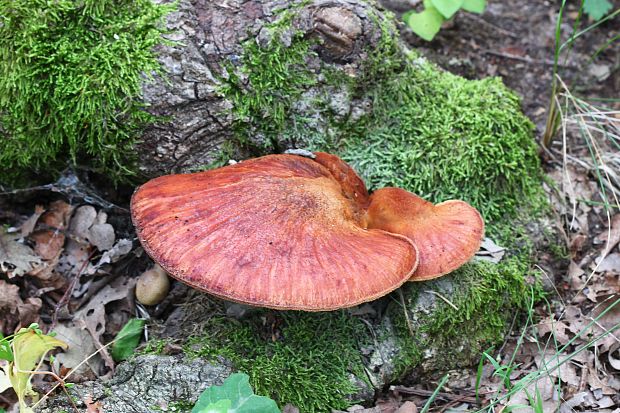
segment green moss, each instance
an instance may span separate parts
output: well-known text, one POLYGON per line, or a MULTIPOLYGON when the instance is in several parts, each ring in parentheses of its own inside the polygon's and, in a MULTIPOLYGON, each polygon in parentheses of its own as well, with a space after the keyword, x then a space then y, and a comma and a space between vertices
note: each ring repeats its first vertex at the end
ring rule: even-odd
POLYGON ((357 169, 371 189, 389 186, 406 188, 433 202, 439 202, 449 199, 463 199, 478 208, 487 220, 495 220, 506 215, 513 215, 525 204, 535 205, 541 202, 540 169, 536 146, 532 136, 533 124, 521 113, 519 100, 515 93, 504 86, 499 78, 471 81, 442 70, 412 52, 404 53, 390 34, 395 31, 390 20, 378 21, 383 31, 381 43, 366 65, 362 82, 357 85, 357 95, 371 97, 372 111, 360 119, 341 125, 343 133, 336 150, 357 169))
POLYGON ((169 339, 164 339, 152 338, 148 340, 143 348, 136 352, 136 355, 143 355, 150 354, 159 355, 163 354, 166 347, 172 341, 169 339))
POLYGON ((421 284, 413 283, 403 287, 406 308, 414 308, 420 290, 431 290, 449 298, 451 305, 437 297, 437 307, 431 315, 411 313, 410 317, 417 317, 423 328, 412 337, 407 325, 407 319, 401 306, 392 306, 390 314, 394 322, 399 343, 402 350, 395 363, 398 377, 404 375, 420 363, 424 349, 441 349, 443 357, 432 364, 439 369, 450 369, 456 365, 467 364, 481 355, 485 348, 502 342, 508 325, 515 321, 519 322, 533 304, 543 298, 543 291, 537 275, 532 272, 528 257, 521 255, 515 255, 504 259, 498 264, 483 262, 470 262, 445 278, 421 284))
POLYGON ((339 150, 344 159, 352 163, 371 188, 394 186, 405 188, 435 202, 451 199, 463 199, 477 207, 486 219, 497 219, 506 214, 514 214, 523 202, 528 202, 540 194, 539 167, 535 144, 531 135, 531 123, 520 113, 518 98, 505 88, 499 79, 471 81, 438 70, 430 64, 413 65, 377 89, 372 113, 350 126, 348 136, 342 140, 339 150))
POLYGON ((152 48, 162 42, 164 16, 173 9, 174 5, 155 5, 149 0, 87 0, 81 1, 65 0, 53 1, 0 0, 0 130, 3 135, 0 141, 0 162, 3 167, 0 183, 24 182, 33 177, 50 177, 66 166, 68 159, 72 164, 87 163, 89 168, 104 171, 115 178, 131 175, 135 152, 131 150, 138 133, 146 123, 153 121, 136 98, 140 95, 142 83, 160 69, 152 48))
POLYGON ((493 220, 514 213, 525 204, 541 203, 540 180, 541 176, 536 146, 532 136, 533 124, 521 113, 519 98, 496 78, 473 81, 445 72, 413 53, 403 51, 398 43, 395 27, 390 19, 375 17, 383 32, 382 40, 369 53, 358 76, 352 79, 341 67, 322 63, 322 84, 316 84, 317 75, 311 77, 305 64, 311 52, 309 40, 299 34, 293 35, 289 46, 284 46, 278 37, 287 30, 290 15, 274 23, 273 40, 266 46, 259 46, 254 40, 246 43, 239 73, 244 74, 243 81, 232 72, 223 93, 233 101, 239 135, 245 143, 252 139, 266 141, 262 149, 279 151, 278 141, 309 149, 335 152, 353 165, 371 189, 387 186, 396 186, 408 189, 434 202, 457 198, 466 200, 478 208, 486 219, 493 220), (349 93, 355 102, 370 102, 371 110, 361 117, 351 115, 343 118, 329 105, 335 91, 349 93), (316 116, 328 121, 328 127, 317 127, 316 116), (316 86, 312 97, 302 94, 312 86, 316 86), (303 111, 295 108, 302 95, 303 111))
POLYGON ((305 412, 329 412, 332 408, 344 409, 352 403, 350 398, 358 390, 350 380, 351 372, 358 377, 365 377, 358 346, 369 343, 370 337, 363 322, 343 311, 324 313, 278 312, 264 310, 241 321, 223 317, 213 317, 203 326, 208 335, 191 339, 186 347, 190 355, 212 358, 222 356, 232 361, 236 369, 247 373, 250 377, 250 382, 256 393, 273 398, 281 406, 291 402, 305 412))
POLYGON ((314 85, 316 81, 311 72, 304 64, 312 43, 302 32, 292 31, 291 22, 295 15, 295 7, 282 13, 274 23, 267 25, 263 28, 267 44, 259 45, 254 38, 244 42, 240 68, 228 65, 227 78, 223 79, 219 91, 232 102, 232 113, 234 117, 234 127, 239 144, 260 154, 280 150, 281 135, 299 127, 289 115, 290 109, 308 87, 314 85), (292 38, 289 47, 283 44, 281 37, 290 35, 292 38))

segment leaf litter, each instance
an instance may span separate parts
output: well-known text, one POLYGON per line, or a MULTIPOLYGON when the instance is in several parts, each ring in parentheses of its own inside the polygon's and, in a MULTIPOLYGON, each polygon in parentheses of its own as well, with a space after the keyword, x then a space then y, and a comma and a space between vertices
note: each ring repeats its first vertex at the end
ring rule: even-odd
MULTIPOLYGON (((132 256, 133 242, 126 238, 117 239, 115 228, 108 222, 109 216, 99 205, 72 205, 59 199, 48 202, 32 202, 29 215, 14 215, 21 218, 4 224, 0 229, 0 333, 6 336, 37 322, 43 331, 55 331, 57 341, 69 344, 66 351, 59 353, 51 363, 45 362, 40 369, 58 372, 62 376, 77 368, 71 375, 72 383, 112 376, 116 364, 106 349, 106 345, 134 313, 133 289, 134 279, 118 272, 112 265, 132 256)), ((5 384, 0 391, 0 409, 4 400, 11 400, 8 378, 0 373, 0 383, 5 384)), ((35 388, 45 382, 54 379, 38 376, 33 382, 35 388)), ((90 410, 97 411, 93 403, 90 410)))

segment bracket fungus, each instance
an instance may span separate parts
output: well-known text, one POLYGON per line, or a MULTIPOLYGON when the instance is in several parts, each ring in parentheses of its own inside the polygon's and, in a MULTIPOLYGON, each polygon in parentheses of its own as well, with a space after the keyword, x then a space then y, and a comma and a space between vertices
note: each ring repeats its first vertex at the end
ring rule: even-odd
POLYGON ((349 307, 378 298, 394 290, 409 280, 425 280, 445 274, 466 262, 478 249, 482 238, 483 222, 478 212, 463 201, 448 201, 436 206, 406 191, 396 188, 384 188, 369 195, 363 182, 351 167, 335 155, 317 152, 313 158, 287 154, 265 156, 205 172, 164 176, 151 180, 136 190, 131 203, 132 218, 140 240, 147 253, 172 276, 191 286, 228 300, 269 308, 314 311, 323 311, 349 307))

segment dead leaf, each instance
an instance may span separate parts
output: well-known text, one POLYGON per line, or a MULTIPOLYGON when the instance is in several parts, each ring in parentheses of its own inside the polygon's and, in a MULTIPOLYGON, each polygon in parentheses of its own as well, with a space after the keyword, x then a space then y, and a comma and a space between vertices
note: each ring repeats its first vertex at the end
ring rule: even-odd
POLYGON ((599 409, 602 409, 616 406, 616 404, 610 396, 605 396, 598 400, 597 399, 596 405, 597 403, 599 409))
POLYGON ((23 222, 20 228, 20 232, 23 239, 32 233, 40 216, 46 211, 41 205, 36 205, 34 213, 27 220, 23 222))
POLYGON ((42 303, 39 298, 30 297, 23 301, 19 294, 19 287, 0 279, 0 314, 3 314, 0 318, 0 331, 9 334, 13 332, 18 325, 25 326, 38 321, 39 317, 39 313, 42 303))
POLYGON ((115 240, 115 234, 114 229, 111 224, 104 223, 102 224, 96 224, 92 226, 89 230, 89 234, 88 241, 93 245, 100 251, 104 251, 109 250, 113 247, 115 240))
POLYGON ((111 224, 106 223, 107 219, 107 214, 102 211, 96 212, 95 208, 89 205, 85 205, 77 209, 71 221, 69 229, 72 234, 78 238, 78 241, 90 243, 100 251, 106 251, 113 247, 115 240, 115 234, 114 229, 111 224))
POLYGON ((607 272, 620 273, 620 253, 612 253, 604 257, 602 256, 598 257, 595 261, 596 265, 596 272, 607 272))
POLYGON ((583 248, 585 243, 588 239, 588 236, 584 234, 577 234, 573 236, 572 236, 570 240, 569 249, 573 257, 577 254, 575 253, 581 252, 583 248))
POLYGON ((104 253, 98 262, 95 266, 97 268, 103 265, 116 262, 121 258, 126 255, 132 250, 133 246, 133 242, 128 239, 121 239, 116 242, 113 247, 104 253))
POLYGON ((17 276, 22 276, 32 270, 41 263, 41 259, 34 252, 30 247, 20 242, 20 235, 6 233, 4 229, 0 229, 0 273, 5 273, 10 278, 17 276))
POLYGON ((584 391, 576 394, 571 398, 562 403, 559 410, 560 413, 573 413, 577 407, 582 407, 591 406, 594 402, 594 398, 590 391, 584 391))
POLYGON ((100 354, 112 374, 114 367, 114 363, 107 350, 103 348, 104 344, 100 339, 106 330, 106 325, 107 321, 105 307, 109 303, 125 299, 132 299, 132 292, 135 282, 134 278, 119 277, 111 283, 104 286, 97 294, 93 295, 87 304, 74 313, 73 322, 91 335, 93 344, 100 350, 100 354))
POLYGON ((504 255, 506 250, 502 247, 498 245, 492 240, 489 238, 485 238, 481 244, 480 249, 476 254, 477 259, 497 263, 501 260, 504 255))
MULTIPOLYGON (((528 395, 542 405, 544 412, 551 412, 556 411, 559 403, 554 400, 561 400, 561 394, 559 390, 556 386, 553 378, 549 376, 543 376, 528 385, 528 386, 512 395, 509 400, 509 405, 530 405, 528 395), (542 400, 536 400, 538 393, 542 400)), ((511 411, 520 412, 532 411, 529 409, 517 408, 511 411)))
POLYGON ((77 322, 72 321, 64 324, 58 324, 54 330, 57 338, 69 344, 69 349, 62 353, 56 356, 55 363, 69 369, 77 368, 70 378, 74 382, 81 382, 97 378, 103 369, 103 360, 99 354, 89 357, 97 352, 97 347, 94 342, 91 334, 85 330, 83 321, 80 320, 77 322))
POLYGON ((59 255, 65 241, 65 236, 62 232, 51 230, 41 230, 43 231, 38 231, 31 235, 31 239, 35 242, 34 252, 40 256, 44 260, 51 260, 59 255))
POLYGON ((46 226, 60 230, 65 230, 67 227, 68 221, 72 211, 72 206, 63 201, 59 200, 51 203, 50 204, 47 211, 40 217, 39 222, 45 224, 46 226))
POLYGON ((608 359, 611 366, 616 370, 620 371, 620 352, 617 350, 620 350, 620 343, 617 343, 611 347, 608 352, 608 359), (618 358, 613 355, 617 352, 619 356, 618 358))
POLYGON ((606 380, 602 380, 598 375, 593 365, 589 365, 587 368, 587 376, 586 381, 588 385, 592 391, 601 390, 601 393, 605 395, 614 395, 618 394, 618 391, 614 389, 607 385, 606 380))
POLYGON ((605 242, 606 244, 602 251, 601 256, 605 255, 611 251, 614 246, 620 242, 620 212, 611 219, 611 225, 609 230, 603 231, 595 237, 595 240, 602 243, 605 242))
POLYGON ((85 397, 84 402, 85 404, 87 409, 87 413, 103 413, 102 406, 100 401, 94 402, 93 401, 92 396, 89 394, 85 397))
POLYGON ((553 334, 557 343, 562 345, 566 344, 570 340, 566 332, 570 329, 568 327, 562 320, 556 320, 552 317, 547 317, 537 324, 537 328, 539 336, 542 337, 549 333, 553 334))
POLYGON ((78 242, 72 239, 68 239, 59 259, 59 262, 56 268, 57 271, 62 274, 72 275, 76 275, 80 272, 85 273, 89 273, 90 265, 89 260, 91 252, 91 248, 90 245, 78 242))
POLYGON ((69 227, 69 231, 74 235, 82 240, 88 239, 88 231, 95 221, 97 213, 94 207, 89 205, 85 205, 77 208, 71 220, 69 227))
POLYGON ((575 367, 571 362, 563 362, 569 357, 565 354, 558 354, 554 352, 548 352, 543 355, 539 353, 535 358, 535 362, 540 371, 549 371, 549 375, 552 377, 558 378, 571 386, 576 388, 580 385, 580 380, 575 367))
POLYGON ((395 413, 418 413, 418 409, 414 402, 409 401, 407 401, 401 405, 396 411, 395 413))
POLYGON ((583 284, 583 280, 581 280, 581 276, 585 275, 585 271, 578 266, 573 260, 571 260, 569 266, 567 275, 569 280, 570 285, 573 290, 579 290, 583 284))

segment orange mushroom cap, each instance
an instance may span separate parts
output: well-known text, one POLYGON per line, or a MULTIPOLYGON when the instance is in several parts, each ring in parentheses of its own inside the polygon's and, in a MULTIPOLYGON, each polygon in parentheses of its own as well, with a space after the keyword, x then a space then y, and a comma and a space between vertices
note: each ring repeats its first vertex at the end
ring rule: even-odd
POLYGON ((479 212, 464 201, 451 200, 435 205, 408 191, 398 188, 383 188, 376 191, 371 195, 366 217, 368 228, 379 229, 403 235, 410 239, 417 245, 420 255, 419 264, 410 281, 421 281, 439 277, 456 269, 468 261, 479 249, 484 233, 484 223, 479 212))
POLYGON ((131 204, 132 218, 140 240, 147 253, 172 276, 196 288, 229 300, 270 308, 321 311, 347 307, 378 298, 397 288, 411 277, 418 264, 418 253, 415 244, 405 236, 376 229, 364 229, 364 218, 368 195, 362 181, 348 165, 333 155, 318 153, 316 160, 293 155, 271 155, 242 162, 238 164, 200 173, 163 176, 147 182, 134 193, 131 204))

